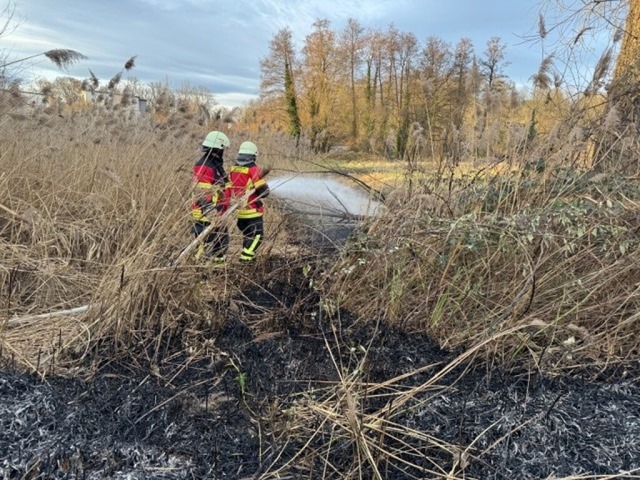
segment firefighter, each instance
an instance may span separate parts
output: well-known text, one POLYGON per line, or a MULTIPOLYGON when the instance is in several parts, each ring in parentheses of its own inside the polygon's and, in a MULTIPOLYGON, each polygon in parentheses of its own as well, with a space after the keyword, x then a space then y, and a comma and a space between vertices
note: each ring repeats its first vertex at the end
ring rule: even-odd
MULTIPOLYGON (((215 221, 217 216, 223 215, 225 209, 224 194, 225 185, 228 178, 223 166, 223 156, 225 148, 230 144, 228 137, 224 133, 217 131, 207 133, 201 147, 203 154, 193 167, 192 189, 194 196, 191 210, 192 230, 193 234, 197 237, 215 221)), ((212 259, 216 262, 224 262, 229 244, 229 235, 227 226, 221 222, 219 226, 213 227, 203 240, 196 254, 197 258, 203 257, 212 259)))
POLYGON ((258 154, 258 149, 254 143, 245 140, 240 146, 235 164, 229 169, 229 179, 226 185, 225 194, 226 202, 232 202, 241 198, 242 203, 237 210, 237 226, 242 233, 243 237, 242 249, 240 257, 240 261, 252 261, 255 257, 256 251, 261 243, 264 235, 263 216, 265 208, 262 200, 269 195, 269 188, 263 177, 264 173, 260 167, 256 165, 256 158, 258 154))

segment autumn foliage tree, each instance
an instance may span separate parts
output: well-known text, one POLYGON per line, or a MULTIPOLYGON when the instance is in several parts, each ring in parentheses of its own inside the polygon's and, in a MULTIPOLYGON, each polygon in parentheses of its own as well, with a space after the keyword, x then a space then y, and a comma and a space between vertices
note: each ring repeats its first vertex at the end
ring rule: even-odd
POLYGON ((509 118, 510 110, 519 106, 514 86, 504 78, 506 47, 497 37, 491 38, 483 55, 476 55, 472 42, 464 37, 454 46, 436 37, 428 37, 423 44, 411 33, 401 31, 391 24, 386 30, 364 29, 356 19, 349 19, 341 30, 334 31, 328 19, 317 19, 300 49, 294 47, 291 30, 287 28, 278 31, 270 42, 268 55, 261 60, 260 98, 251 104, 250 122, 303 138, 314 151, 327 151, 337 145, 383 154, 389 158, 403 158, 414 155, 420 150, 457 161, 465 149, 478 149, 481 137, 493 132, 493 124, 509 118))

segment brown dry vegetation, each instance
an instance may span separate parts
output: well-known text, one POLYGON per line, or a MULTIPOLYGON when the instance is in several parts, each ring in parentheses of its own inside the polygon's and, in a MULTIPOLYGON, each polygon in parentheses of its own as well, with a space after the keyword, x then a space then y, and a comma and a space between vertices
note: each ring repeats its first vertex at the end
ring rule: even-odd
POLYGON ((333 310, 345 309, 366 320, 382 313, 388 322, 416 331, 427 332, 448 348, 477 345, 498 332, 514 329, 485 351, 488 362, 506 364, 526 360, 534 367, 547 371, 593 367, 605 369, 616 364, 638 361, 638 271, 637 244, 638 188, 635 181, 612 175, 556 169, 541 174, 518 172, 451 195, 447 202, 424 189, 411 195, 394 195, 390 210, 372 221, 325 276, 325 294, 333 310))
MULTIPOLYGON (((40 112, 20 116, 4 115, 0 118, 2 171, 0 178, 2 213, 0 220, 2 239, 0 279, 2 286, 3 318, 14 320, 3 333, 3 352, 32 369, 51 360, 52 349, 58 351, 72 345, 81 352, 107 338, 117 353, 141 341, 156 342, 184 315, 200 316, 207 308, 194 289, 208 267, 191 263, 175 268, 171 266, 185 246, 192 240, 188 228, 189 184, 192 164, 206 130, 197 126, 186 129, 182 125, 156 124, 153 119, 133 117, 122 112, 103 110, 85 110, 63 115, 40 112), (40 322, 28 320, 34 315, 90 305, 90 312, 80 321, 71 315, 40 322)), ((274 233, 264 248, 268 252, 279 239, 274 233)), ((279 217, 274 213, 271 220, 277 226, 279 217)))
MULTIPOLYGON (((625 90, 603 92, 612 52, 603 55, 583 96, 574 98, 559 89, 563 81, 549 56, 533 78, 534 92, 525 98, 503 74, 505 46, 495 36, 479 56, 466 38, 454 46, 430 36, 422 49, 414 35, 395 30, 365 31, 353 20, 339 33, 318 19, 298 61, 287 28, 277 33, 262 64, 261 97, 242 111, 210 112, 210 94, 197 89, 176 94, 161 82, 147 88, 151 114, 135 115, 129 109, 135 81, 123 89, 124 104, 111 103, 123 74, 135 65, 133 56, 109 83, 109 94, 92 105, 83 101, 82 89, 97 90, 98 80, 61 79, 43 86, 46 106, 27 107, 16 83, 0 93, 0 427, 0 476, 26 478, 95 478, 140 473, 143 478, 436 478, 632 478, 639 471, 637 391, 640 367, 639 168, 640 147, 625 90), (224 218, 233 232, 230 260, 219 267, 180 254, 192 240, 189 230, 190 176, 202 137, 215 127, 231 137, 227 165, 244 139, 258 143, 261 163, 276 173, 323 172, 366 185, 387 207, 374 218, 365 219, 343 245, 328 245, 312 221, 290 215, 275 197, 268 198, 267 238, 254 265, 236 261, 240 240, 231 215, 224 218)), ((72 50, 40 53, 58 64, 85 58, 72 50)), ((621 58, 631 57, 638 42, 626 39, 621 58)))
MULTIPOLYGON (((239 321, 250 333, 249 343, 259 344, 295 331, 307 335, 319 322, 331 332, 325 348, 339 378, 319 391, 304 392, 286 405, 262 404, 260 416, 286 444, 298 445, 297 452, 262 474, 264 479, 306 469, 311 476, 319 458, 325 462, 322 478, 334 478, 340 472, 354 479, 362 471, 370 478, 384 478, 382 464, 397 463, 438 478, 457 478, 471 460, 465 445, 441 441, 429 432, 393 422, 424 394, 444 388, 440 382, 474 360, 490 367, 546 373, 581 372, 596 376, 637 366, 639 318, 638 219, 640 193, 635 176, 615 173, 595 173, 581 165, 563 163, 568 153, 584 151, 583 143, 564 144, 557 158, 550 154, 541 172, 514 151, 509 167, 498 171, 474 158, 455 166, 420 157, 396 165, 405 181, 386 192, 387 211, 363 225, 340 251, 327 255, 308 249, 273 202, 267 224, 269 235, 256 265, 247 270, 232 260, 222 271, 189 259, 178 266, 173 263, 188 242, 189 172, 207 128, 179 122, 156 123, 150 117, 132 117, 122 112, 86 109, 60 115, 43 112, 0 116, 0 338, 3 357, 19 368, 45 376, 55 374, 90 376, 118 363, 132 372, 149 371, 170 386, 177 375, 203 359, 211 359, 213 376, 233 371, 249 416, 257 405, 246 400, 243 368, 234 352, 215 343, 220 332, 239 321), (349 334, 340 327, 346 323, 371 329, 373 339, 379 330, 392 328, 409 335, 427 334, 439 345, 458 354, 432 376, 407 388, 403 383, 434 369, 433 363, 377 383, 364 381, 367 342, 346 349, 357 360, 347 368, 332 347, 349 334), (419 467, 421 453, 412 444, 425 445, 452 460, 448 466, 419 467), (334 442, 352 447, 352 465, 333 465, 330 455, 334 442), (83 306, 87 310, 49 318, 32 316, 83 306), (379 406, 365 411, 363 399, 380 395, 379 406)), ((297 149, 291 139, 266 135, 257 139, 263 162, 281 170, 312 169, 328 161, 297 149)), ((231 131, 232 151, 244 139, 242 133, 231 131)), ((625 144, 637 159, 640 150, 635 142, 625 144)))

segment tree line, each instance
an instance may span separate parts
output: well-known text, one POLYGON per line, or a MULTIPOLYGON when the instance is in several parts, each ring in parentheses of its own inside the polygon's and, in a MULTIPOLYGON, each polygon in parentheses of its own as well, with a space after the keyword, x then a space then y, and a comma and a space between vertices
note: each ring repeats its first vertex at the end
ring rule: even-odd
MULTIPOLYGON (((455 45, 435 36, 429 36, 422 45, 414 34, 400 31, 392 25, 384 31, 364 28, 356 19, 349 19, 342 30, 335 31, 328 20, 322 19, 315 22, 301 49, 297 50, 294 44, 292 31, 288 28, 280 29, 270 41, 268 55, 261 60, 260 97, 248 106, 248 117, 254 119, 256 126, 285 131, 300 139, 304 139, 315 151, 326 151, 337 145, 345 145, 359 150, 382 152, 390 157, 403 157, 420 148, 429 148, 445 156, 459 157, 471 137, 475 138, 478 149, 482 143, 489 145, 488 137, 505 135, 498 126, 524 99, 514 83, 505 75, 506 47, 498 36, 490 38, 481 53, 477 53, 471 40, 463 37, 455 45)), ((519 123, 526 134, 529 122, 525 119, 519 123)))

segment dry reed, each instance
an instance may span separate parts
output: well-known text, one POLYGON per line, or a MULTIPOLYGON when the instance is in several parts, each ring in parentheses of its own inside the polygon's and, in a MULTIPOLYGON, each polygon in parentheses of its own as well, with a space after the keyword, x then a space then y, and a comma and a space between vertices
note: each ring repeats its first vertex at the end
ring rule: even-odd
MULTIPOLYGON (((463 478, 466 465, 476 458, 475 445, 443 441, 433 433, 399 423, 398 418, 426 402, 430 394, 453 386, 444 382, 474 359, 489 365, 528 367, 552 373, 589 367, 598 370, 637 359, 640 298, 636 220, 640 203, 640 191, 632 178, 598 176, 558 163, 535 173, 527 165, 497 174, 454 178, 454 166, 439 166, 431 176, 419 157, 412 160, 405 191, 398 189, 388 199, 388 209, 362 227, 338 256, 318 260, 302 248, 266 243, 263 253, 285 257, 272 271, 242 272, 232 264, 218 271, 192 261, 176 267, 172 263, 190 240, 188 214, 190 169, 206 129, 177 114, 163 123, 97 110, 59 116, 45 114, 19 121, 10 116, 0 116, 0 263, 1 305, 0 342, 22 367, 44 374, 63 368, 78 374, 78 368, 125 360, 131 365, 153 369, 166 358, 187 353, 186 364, 209 347, 205 334, 223 326, 229 313, 244 307, 246 324, 257 339, 284 332, 287 321, 297 321, 307 302, 335 328, 325 344, 339 379, 314 392, 304 392, 286 411, 287 421, 273 432, 276 439, 300 445, 294 457, 267 466, 261 478, 283 478, 291 472, 310 476, 321 466, 320 478, 385 478, 388 472, 411 471, 414 478, 463 478), (426 380, 408 389, 402 381, 437 369, 431 364, 379 383, 368 383, 362 374, 369 350, 363 345, 360 361, 346 366, 334 345, 340 346, 339 318, 347 313, 362 323, 383 322, 411 332, 426 332, 446 348, 463 348, 458 356, 426 380), (6 319, 87 305, 81 317, 64 316, 7 327, 6 319), (262 286, 281 281, 310 294, 287 304, 262 286), (267 299, 262 306, 244 294, 247 285, 267 299), (384 406, 366 410, 364 399, 378 399, 384 406), (318 275, 299 274, 312 264, 318 275), (289 318, 275 318, 284 311, 289 318)), ((280 136, 252 136, 264 154, 260 160, 278 170, 302 171, 323 162, 280 136)), ((233 140, 236 147, 247 135, 239 131, 233 140)), ((283 242, 292 232, 275 232, 283 242)))
POLYGON ((637 321, 638 295, 635 287, 639 279, 635 218, 638 212, 640 191, 634 181, 615 176, 595 177, 591 173, 575 174, 569 170, 552 175, 517 172, 510 177, 490 178, 470 195, 466 187, 449 195, 451 218, 446 218, 447 209, 434 205, 430 196, 414 194, 395 199, 402 211, 391 209, 372 222, 326 276, 325 292, 335 305, 355 313, 363 322, 382 317, 391 323, 432 335, 448 348, 472 345, 477 340, 521 323, 536 320, 538 327, 506 337, 492 355, 507 363, 524 353, 537 367, 550 370, 633 360, 638 356, 637 321))

